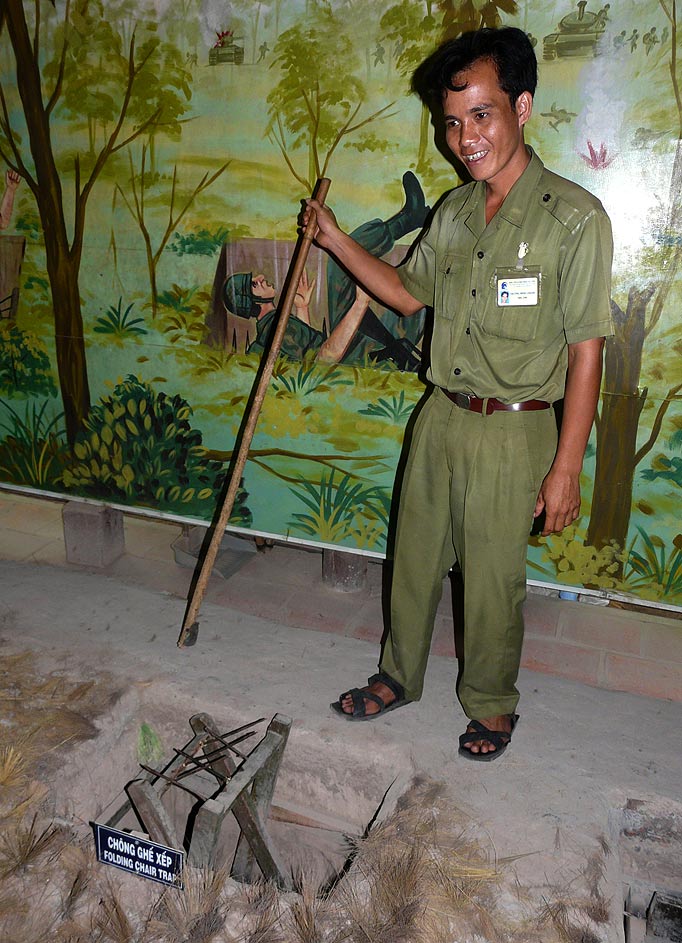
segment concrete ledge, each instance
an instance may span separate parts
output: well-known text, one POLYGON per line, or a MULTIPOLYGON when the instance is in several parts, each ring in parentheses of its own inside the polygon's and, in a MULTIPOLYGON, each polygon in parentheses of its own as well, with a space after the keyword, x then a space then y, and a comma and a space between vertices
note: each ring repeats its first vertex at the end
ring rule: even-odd
POLYGON ((644 612, 593 606, 530 594, 525 609, 526 633, 522 663, 523 667, 558 675, 610 690, 619 690, 682 702, 682 620, 644 612))

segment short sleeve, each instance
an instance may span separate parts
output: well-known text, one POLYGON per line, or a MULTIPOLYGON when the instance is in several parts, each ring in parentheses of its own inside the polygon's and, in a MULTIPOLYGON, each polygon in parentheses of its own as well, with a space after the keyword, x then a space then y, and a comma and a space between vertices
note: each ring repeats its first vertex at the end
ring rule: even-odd
POLYGON ((611 271, 613 255, 613 240, 610 219, 602 208, 591 210, 572 233, 560 271, 559 292, 559 302, 564 321, 564 330, 567 342, 571 344, 602 336, 609 336, 614 333, 611 315, 611 271))
POLYGON ((406 260, 396 269, 404 288, 415 298, 425 306, 433 307, 434 303, 436 270, 436 252, 432 243, 433 233, 431 228, 416 242, 406 260))

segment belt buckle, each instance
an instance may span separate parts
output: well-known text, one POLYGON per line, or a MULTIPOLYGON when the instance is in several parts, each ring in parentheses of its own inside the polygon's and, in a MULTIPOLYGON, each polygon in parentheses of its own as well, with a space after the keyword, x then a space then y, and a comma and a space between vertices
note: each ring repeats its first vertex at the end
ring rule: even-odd
POLYGON ((465 393, 461 392, 457 395, 466 399, 466 404, 462 407, 468 410, 471 410, 471 405, 472 395, 465 393))

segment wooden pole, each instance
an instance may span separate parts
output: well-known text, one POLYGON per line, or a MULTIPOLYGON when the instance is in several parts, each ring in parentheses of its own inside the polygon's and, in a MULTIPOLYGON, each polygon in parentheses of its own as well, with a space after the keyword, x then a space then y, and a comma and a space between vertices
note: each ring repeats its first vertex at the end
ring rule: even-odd
MULTIPOLYGON (((298 240, 289 271, 286 294, 280 308, 277 325, 250 409, 233 469, 228 489, 196 582, 189 600, 182 629, 177 644, 178 648, 194 645, 198 634, 198 613, 236 497, 261 409, 273 372, 275 363, 281 348, 284 335, 293 306, 300 278, 303 272, 316 229, 316 216, 313 212, 303 233, 298 240)), ((313 196, 323 205, 331 183, 330 178, 319 178, 313 196)))

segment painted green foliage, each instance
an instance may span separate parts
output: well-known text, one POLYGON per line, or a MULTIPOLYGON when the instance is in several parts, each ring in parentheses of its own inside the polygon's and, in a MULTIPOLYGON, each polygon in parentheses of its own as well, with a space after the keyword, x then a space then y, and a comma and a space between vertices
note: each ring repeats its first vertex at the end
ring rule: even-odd
MULTIPOLYGON (((410 73, 435 44, 468 28, 512 22, 536 36, 541 80, 528 138, 549 166, 598 193, 615 220, 618 240, 613 296, 616 335, 607 348, 604 394, 583 476, 584 516, 560 536, 531 541, 529 575, 553 582, 600 587, 682 605, 679 538, 681 393, 679 310, 682 212, 682 128, 676 7, 668 0, 611 4, 600 39, 566 56, 557 40, 575 8, 571 0, 549 8, 538 0, 473 3, 469 0, 294 0, 284 3, 142 0, 40 0, 32 5, 6 0, 0 44, 0 158, 23 177, 11 227, 27 240, 16 319, 0 327, 0 477, 2 481, 153 508, 189 519, 211 519, 259 366, 244 337, 225 332, 225 343, 210 342, 206 318, 223 286, 217 276, 224 252, 281 289, 285 273, 279 254, 282 243, 293 244, 299 202, 322 173, 334 179, 330 199, 347 229, 392 215, 404 199, 401 180, 406 169, 415 172, 430 204, 459 179, 434 145, 430 114, 409 91, 410 73)), ((261 414, 232 525, 379 553, 385 551, 389 504, 405 425, 424 388, 419 378, 388 361, 325 365, 311 355, 302 362, 279 361, 261 414)), ((310 269, 315 323, 328 332, 325 268, 310 269)), ((395 336, 411 338, 408 325, 384 314, 395 336)))
MULTIPOLYGON (((104 397, 92 408, 74 447, 74 461, 63 472, 62 480, 67 489, 84 496, 101 498, 119 503, 157 507, 169 512, 184 506, 188 513, 201 515, 202 510, 211 508, 223 484, 225 471, 221 463, 206 458, 201 433, 190 425, 191 406, 179 396, 155 392, 150 385, 130 376, 122 383, 117 385, 110 396, 104 397)), ((248 527, 251 517, 245 503, 246 495, 242 489, 231 518, 233 523, 248 527)))
POLYGON ((104 316, 97 318, 93 330, 98 333, 109 334, 119 338, 136 335, 141 336, 148 332, 141 326, 145 319, 130 315, 135 303, 130 303, 123 311, 122 306, 123 300, 120 296, 117 305, 110 305, 104 316))
POLYGON ((12 322, 0 323, 0 394, 7 396, 15 396, 19 394, 48 395, 56 395, 57 391, 54 381, 47 349, 42 340, 30 332, 22 330, 12 322))
POLYGON ((270 121, 265 131, 279 149, 294 178, 310 192, 318 178, 328 174, 331 161, 338 146, 349 146, 362 150, 365 145, 379 151, 391 145, 382 137, 367 138, 367 129, 388 113, 392 102, 369 114, 363 108, 367 93, 364 84, 358 76, 358 56, 354 40, 343 27, 343 21, 328 6, 322 5, 315 9, 309 19, 292 27, 281 34, 275 47, 273 65, 277 66, 281 77, 266 97, 270 121), (295 151, 304 151, 305 164, 297 167, 295 151))

